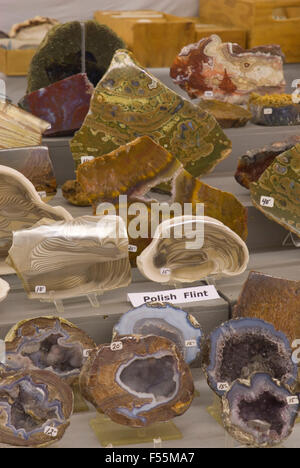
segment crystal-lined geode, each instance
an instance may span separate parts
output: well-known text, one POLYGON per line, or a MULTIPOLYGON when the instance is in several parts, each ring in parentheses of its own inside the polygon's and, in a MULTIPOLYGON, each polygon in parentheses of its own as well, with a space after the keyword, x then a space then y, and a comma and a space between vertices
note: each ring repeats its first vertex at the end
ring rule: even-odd
POLYGON ((68 221, 36 226, 30 229, 22 230, 13 233, 13 243, 9 253, 8 263, 13 267, 20 278, 27 294, 30 299, 41 299, 54 300, 99 293, 101 294, 105 291, 128 286, 131 281, 131 273, 128 255, 128 239, 125 225, 122 219, 116 216, 84 216, 68 221), (37 289, 40 285, 44 287, 43 293, 37 289))
POLYGON ((256 124, 270 126, 277 126, 300 125, 300 104, 293 103, 292 95, 288 94, 275 94, 263 96, 254 93, 250 96, 249 103, 249 108, 252 114, 252 122, 256 124))
POLYGON ((50 124, 27 112, 7 102, 0 102, 0 149, 22 147, 40 145, 42 141, 42 135, 50 126, 50 124))
POLYGON ((229 228, 219 221, 213 218, 197 216, 181 216, 162 222, 158 227, 150 244, 137 259, 137 265, 142 274, 148 279, 161 283, 177 283, 198 281, 208 277, 234 276, 245 272, 249 259, 249 253, 245 242, 229 228))
POLYGON ((268 45, 246 50, 235 43, 223 43, 219 36, 211 35, 210 37, 201 39, 198 43, 191 44, 183 48, 171 67, 170 74, 176 84, 185 90, 191 98, 204 97, 208 91, 215 99, 229 102, 235 104, 242 104, 247 102, 251 92, 256 91, 263 94, 283 91, 285 84, 283 69, 283 55, 279 45, 268 45))
POLYGON ((48 147, 44 146, 33 146, 29 147, 26 147, 6 149, 0 150, 0 164, 6 166, 10 167, 22 173, 34 186, 37 192, 39 192, 43 201, 49 200, 57 193, 57 185, 53 169, 52 162, 49 155, 48 147))
POLYGON ((11 370, 17 371, 27 369, 37 369, 50 371, 55 373, 56 375, 70 384, 77 383, 81 369, 86 360, 86 351, 95 348, 96 344, 85 332, 72 323, 60 317, 48 316, 22 320, 12 327, 5 337, 6 351, 6 367, 11 370))
POLYGON ((251 198, 254 206, 264 213, 267 217, 283 226, 300 237, 300 182, 299 178, 300 174, 300 144, 297 144, 295 147, 277 156, 273 162, 263 173, 257 182, 253 182, 250 186, 251 198), (264 201, 267 197, 271 199, 273 206, 269 206, 264 201))
POLYGON ((190 370, 179 350, 173 342, 163 337, 151 335, 145 336, 138 336, 132 335, 119 339, 117 350, 114 343, 101 345, 97 349, 92 351, 80 374, 80 388, 82 393, 98 410, 102 411, 114 421, 120 424, 136 427, 144 427, 156 422, 164 422, 184 413, 190 407, 194 394, 194 385, 190 370))
POLYGON ((86 74, 81 73, 69 77, 33 92, 24 96, 18 103, 20 107, 38 117, 50 123, 52 127, 45 132, 45 136, 60 136, 73 135, 75 131, 80 128, 89 109, 90 101, 93 90, 93 86, 89 81, 86 74))
POLYGON ((186 362, 190 364, 200 357, 202 349, 202 343, 204 335, 198 322, 192 315, 179 308, 167 303, 146 303, 125 313, 114 327, 113 332, 113 341, 117 341, 123 335, 140 335, 145 336, 150 334, 164 337, 174 342, 183 355, 186 362))
POLYGON ((278 155, 290 149, 297 144, 300 143, 300 136, 294 135, 281 142, 278 141, 265 146, 261 148, 248 151, 245 155, 241 156, 238 161, 238 166, 235 175, 236 181, 249 190, 251 182, 257 182, 262 173, 266 170, 278 155))
POLYGON ((190 173, 196 176, 207 173, 213 169, 216 164, 228 156, 231 150, 231 144, 212 116, 208 113, 198 108, 169 89, 136 62, 132 54, 124 50, 119 50, 115 54, 108 70, 95 89, 91 104, 90 110, 81 128, 75 135, 70 144, 72 152, 76 165, 80 164, 82 156, 88 155, 99 156, 110 152, 140 136, 148 135, 180 161, 190 173))
POLYGON ((115 51, 125 46, 124 42, 109 28, 94 21, 85 21, 81 27, 81 22, 73 21, 61 25, 57 25, 52 28, 42 42, 32 60, 28 74, 27 94, 48 86, 53 83, 82 72, 82 37, 83 33, 85 37, 85 69, 90 82, 95 86, 105 73, 110 63, 115 51))
POLYGON ((227 393, 222 397, 223 413, 223 419, 225 427, 232 437, 244 444, 259 448, 273 447, 282 443, 292 432, 300 407, 298 397, 291 392, 289 387, 272 378, 267 373, 255 373, 246 380, 236 380, 232 385, 227 393), (295 404, 288 403, 295 398, 295 404))
POLYGON ((252 114, 246 109, 241 106, 236 105, 214 99, 202 99, 199 104, 200 108, 212 114, 222 128, 233 128, 242 127, 246 125, 248 121, 252 118, 252 114))
POLYGON ((52 372, 37 370, 22 370, 18 372, 13 372, 1 371, 0 378, 0 411, 1 415, 0 424, 0 442, 8 445, 27 447, 39 447, 46 446, 60 440, 63 436, 70 423, 70 419, 73 409, 73 393, 70 386, 64 382, 52 372))
POLYGON ((207 340, 203 361, 203 369, 207 377, 208 384, 214 392, 221 396, 225 393, 226 387, 231 385, 237 379, 248 379, 252 373, 257 372, 269 373, 272 377, 291 386, 296 385, 297 375, 297 367, 292 360, 292 349, 286 336, 281 331, 277 331, 273 325, 262 320, 251 318, 240 318, 231 320, 216 328, 210 335, 207 340))

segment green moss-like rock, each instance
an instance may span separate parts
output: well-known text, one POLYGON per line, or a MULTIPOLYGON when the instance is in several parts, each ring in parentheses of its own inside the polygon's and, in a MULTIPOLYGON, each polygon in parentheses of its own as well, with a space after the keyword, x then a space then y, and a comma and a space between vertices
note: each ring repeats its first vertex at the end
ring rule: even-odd
MULTIPOLYGON (((44 38, 32 60, 28 75, 28 79, 27 94, 41 88, 46 87, 53 83, 73 75, 81 72, 81 24, 77 20, 53 27, 46 37, 44 38)), ((126 47, 123 41, 109 28, 94 21, 87 21, 85 24, 86 72, 90 81, 96 86, 108 68, 115 52, 118 49, 126 47)))

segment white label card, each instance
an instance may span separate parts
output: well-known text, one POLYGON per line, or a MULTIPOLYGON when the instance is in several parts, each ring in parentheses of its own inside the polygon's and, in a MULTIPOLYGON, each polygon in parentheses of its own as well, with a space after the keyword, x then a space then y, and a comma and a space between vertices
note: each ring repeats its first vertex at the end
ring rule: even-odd
POLYGON ((189 340, 186 340, 185 343, 185 347, 197 347, 197 341, 193 339, 189 340))
POLYGON ((35 293, 38 294, 42 294, 46 293, 46 286, 40 285, 39 285, 35 287, 35 293))
POLYGON ((298 405, 299 403, 299 398, 296 396, 289 396, 291 397, 287 397, 287 401, 288 405, 298 405))
POLYGON ((6 364, 6 345, 4 340, 0 340, 0 363, 5 364, 6 364))
POLYGON ((42 199, 47 197, 47 193, 44 191, 40 192, 38 192, 38 194, 40 197, 42 199))
POLYGON ((163 268, 160 270, 160 274, 163 276, 170 276, 171 272, 171 269, 167 268, 163 268))
POLYGON ((96 158, 93 156, 82 156, 81 159, 81 163, 83 163, 94 160, 96 158))
POLYGON ((84 350, 83 351, 83 357, 87 358, 89 357, 92 350, 90 349, 86 349, 84 350))
POLYGON ((260 203, 261 206, 270 207, 268 208, 273 208, 274 206, 274 201, 275 201, 273 197, 261 196, 260 203))
POLYGON ((56 437, 58 434, 58 429, 54 427, 50 426, 46 426, 44 430, 44 433, 52 437, 56 437))
POLYGON ((220 297, 214 285, 209 285, 207 286, 202 286, 170 290, 150 292, 140 293, 128 293, 128 299, 134 307, 138 307, 143 304, 149 302, 168 302, 174 304, 179 304, 219 299, 220 297))
POLYGON ((5 102, 6 100, 6 84, 4 80, 0 80, 0 102, 5 102))
POLYGON ((230 387, 228 383, 226 382, 219 382, 217 385, 217 389, 220 391, 228 391, 230 387))
POLYGON ((205 91, 204 94, 205 97, 212 98, 214 97, 214 95, 213 91, 205 91))
POLYGON ((113 351, 118 351, 123 349, 123 343, 120 341, 115 341, 117 342, 112 342, 110 346, 110 349, 113 351))
POLYGON ((128 251, 131 252, 136 253, 137 251, 137 246, 135 245, 128 245, 128 251))
POLYGON ((271 115, 273 113, 273 109, 271 108, 264 108, 264 111, 263 111, 265 115, 271 115))

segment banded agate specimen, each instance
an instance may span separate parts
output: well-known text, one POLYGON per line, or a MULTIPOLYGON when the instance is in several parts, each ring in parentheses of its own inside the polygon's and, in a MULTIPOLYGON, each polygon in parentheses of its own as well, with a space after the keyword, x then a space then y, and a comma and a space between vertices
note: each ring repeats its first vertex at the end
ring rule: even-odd
POLYGON ((89 81, 95 86, 105 73, 116 50, 124 48, 125 44, 111 29, 94 21, 88 21, 84 22, 82 27, 80 22, 76 21, 72 21, 64 24, 54 26, 49 32, 38 48, 32 60, 28 74, 27 94, 71 76, 82 72, 82 45, 85 44, 85 68, 89 81))
POLYGON ((300 125, 300 104, 293 103, 292 99, 292 95, 286 94, 275 94, 263 96, 254 93, 250 96, 249 103, 249 108, 252 114, 252 122, 256 124, 270 126, 275 126, 300 125))
POLYGON ((235 276, 245 272, 249 259, 249 253, 245 242, 235 233, 221 222, 213 218, 197 216, 181 216, 162 222, 158 227, 150 244, 137 259, 137 265, 141 273, 150 280, 161 283, 181 283, 198 281, 207 277, 235 276))
POLYGON ((16 371, 27 369, 37 369, 50 371, 54 373, 69 384, 77 383, 81 369, 86 360, 85 351, 96 347, 94 341, 82 330, 69 321, 59 317, 50 316, 23 320, 12 327, 5 337, 6 351, 6 366, 9 370, 16 371))
POLYGON ((170 70, 170 74, 174 82, 187 92, 191 98, 205 97, 212 94, 215 99, 224 101, 234 104, 247 104, 250 93, 255 91, 263 94, 268 93, 283 92, 285 84, 283 69, 283 55, 279 45, 266 45, 247 50, 234 43, 222 43, 220 36, 212 35, 202 39, 197 43, 184 47, 176 58, 170 70))
POLYGON ((20 172, 34 185, 35 189, 40 195, 43 201, 48 201, 57 193, 57 185, 53 169, 52 162, 49 155, 48 147, 44 146, 32 146, 34 147, 14 148, 0 150, 0 164, 6 166, 10 167, 20 172))
POLYGON ((7 102, 0 102, 0 149, 33 146, 40 145, 42 141, 42 135, 50 126, 50 124, 27 112, 7 102))
POLYGON ((54 26, 60 24, 57 20, 52 18, 37 16, 34 17, 23 22, 15 24, 11 27, 9 34, 10 37, 23 42, 26 44, 38 46, 45 36, 52 28, 54 26))
POLYGON ((123 335, 140 335, 145 336, 150 335, 162 336, 174 342, 183 355, 186 362, 190 364, 200 357, 204 335, 200 325, 194 317, 181 309, 167 303, 146 303, 139 307, 132 309, 123 315, 119 321, 114 327, 113 332, 113 341, 117 341, 123 335))
POLYGON ((49 445, 61 439, 69 425, 73 409, 73 393, 70 386, 65 383, 52 372, 35 370, 24 370, 17 372, 1 372, 0 377, 0 410, 1 414, 0 427, 0 442, 8 445, 27 447, 41 447, 49 445))
POLYGON ((148 135, 180 161, 189 172, 196 176, 210 172, 216 164, 227 157, 231 151, 231 144, 212 116, 184 99, 169 89, 136 62, 132 54, 124 50, 119 50, 115 54, 108 70, 96 87, 91 103, 90 110, 81 128, 75 135, 70 144, 72 152, 76 165, 80 164, 82 156, 88 155, 99 156, 106 154, 131 141, 141 136, 148 135))
POLYGON ((231 128, 244 127, 247 123, 252 118, 252 114, 246 109, 241 106, 236 105, 214 99, 202 99, 199 103, 199 107, 204 110, 212 114, 222 128, 231 128))
POLYGON ((236 181, 249 190, 251 182, 257 182, 262 173, 267 169, 277 156, 290 149, 295 145, 300 143, 300 136, 296 135, 295 134, 282 142, 275 142, 258 149, 254 149, 249 151, 238 160, 238 166, 235 175, 236 181))
POLYGON ((7 296, 10 290, 10 285, 4 280, 0 278, 0 302, 4 300, 7 296))
POLYGON ((276 157, 272 164, 265 170, 257 182, 253 182, 250 186, 251 198, 254 206, 264 213, 267 217, 276 222, 300 237, 300 182, 299 178, 300 172, 300 144, 296 144, 298 145, 276 157), (267 197, 271 198, 273 202, 273 206, 268 206, 264 201, 267 197))
POLYGON ((166 338, 152 335, 144 336, 136 336, 132 335, 119 339, 117 349, 115 343, 102 345, 92 351, 80 375, 80 388, 82 393, 98 410, 103 412, 115 422, 121 424, 136 427, 143 427, 158 422, 165 422, 184 413, 188 409, 192 402, 194 394, 194 385, 190 370, 181 353, 174 343, 166 338))
POLYGON ((116 216, 105 216, 101 217, 89 216, 85 216, 68 221, 36 226, 30 229, 13 232, 13 244, 9 252, 9 261, 22 281, 25 291, 30 299, 55 300, 100 293, 129 285, 131 281, 131 273, 128 255, 128 239, 125 225, 122 219, 116 216), (43 285, 43 292, 38 288, 43 285))
POLYGON ((45 136, 56 136, 73 135, 75 131, 80 128, 89 109, 90 101, 93 90, 93 86, 89 81, 86 74, 80 73, 50 85, 48 87, 40 89, 24 96, 18 103, 20 107, 38 117, 50 123, 52 127, 45 132, 45 136))
POLYGON ((222 399, 223 411, 223 419, 225 427, 232 437, 244 444, 259 448, 270 448, 281 444, 292 432, 297 417, 297 413, 300 408, 298 397, 292 393, 289 387, 272 378, 267 373, 255 373, 246 380, 236 380, 222 399), (294 404, 290 403, 295 400, 294 404))
POLYGON ((212 332, 207 340, 203 361, 203 369, 207 377, 208 383, 212 390, 220 396, 224 395, 228 387, 237 379, 246 379, 250 377, 252 373, 257 372, 269 373, 274 378, 288 385, 293 386, 296 384, 297 376, 297 367, 292 360, 292 351, 288 339, 281 331, 277 331, 273 325, 262 320, 251 318, 242 318, 228 321, 218 327, 212 332))

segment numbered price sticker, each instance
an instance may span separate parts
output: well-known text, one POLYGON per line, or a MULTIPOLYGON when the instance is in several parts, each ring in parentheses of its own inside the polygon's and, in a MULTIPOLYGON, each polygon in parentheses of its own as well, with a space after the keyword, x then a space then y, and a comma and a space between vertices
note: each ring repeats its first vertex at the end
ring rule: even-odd
POLYGON ((137 251, 137 246, 133 245, 128 245, 128 251, 134 253, 138 252, 137 251))
POLYGON ((214 95, 213 91, 205 91, 204 93, 204 97, 209 98, 213 98, 214 96, 214 95))
POLYGON ((54 438, 55 437, 58 435, 58 429, 54 427, 50 426, 46 426, 44 430, 44 433, 49 436, 54 438))
POLYGON ((217 389, 220 391, 228 391, 229 389, 230 388, 228 383, 226 382, 219 382, 217 385, 217 389))
POLYGON ((274 207, 274 202, 275 202, 274 198, 265 196, 261 196, 260 203, 261 206, 272 208, 274 207))
POLYGON ((93 156, 82 156, 81 159, 81 163, 83 163, 94 160, 96 158, 93 156))
POLYGON ((171 272, 172 271, 168 268, 163 268, 160 270, 160 274, 163 276, 170 276, 171 272))
POLYGON ((35 293, 38 294, 45 294, 46 292, 46 286, 39 285, 35 287, 35 293))
POLYGON ((271 108, 264 108, 264 115, 271 115, 273 113, 273 109, 271 108))
POLYGON ((197 347, 197 341, 193 339, 189 340, 186 340, 185 343, 185 347, 189 348, 192 347, 197 347))
POLYGON ((47 195, 45 191, 41 191, 43 192, 38 192, 38 194, 40 197, 42 199, 47 197, 47 195))
POLYGON ((115 342, 111 343, 110 348, 113 351, 118 351, 123 349, 123 343, 120 341, 115 342))
POLYGON ((288 405, 298 405, 299 403, 299 398, 296 396, 289 396, 291 397, 287 397, 287 401, 288 405))

